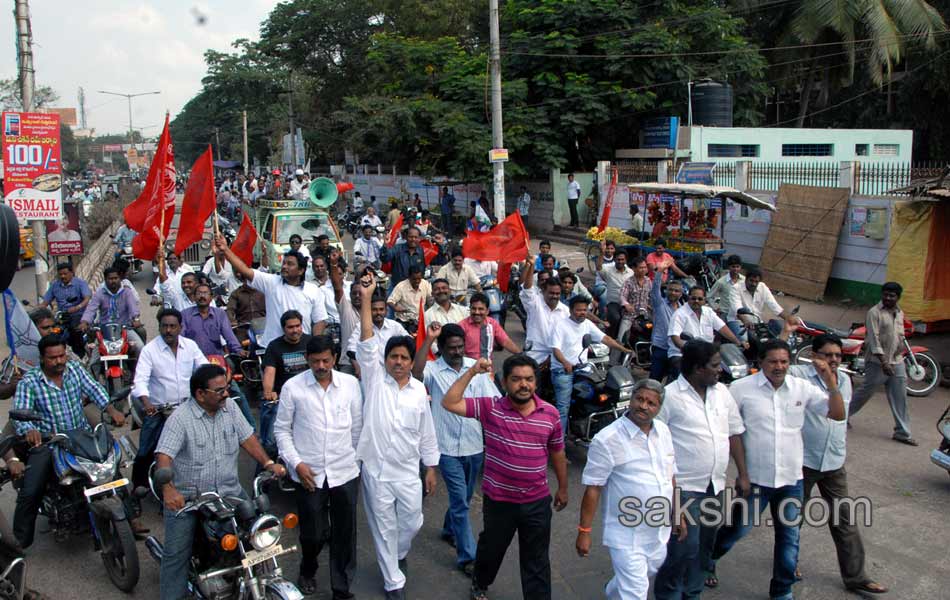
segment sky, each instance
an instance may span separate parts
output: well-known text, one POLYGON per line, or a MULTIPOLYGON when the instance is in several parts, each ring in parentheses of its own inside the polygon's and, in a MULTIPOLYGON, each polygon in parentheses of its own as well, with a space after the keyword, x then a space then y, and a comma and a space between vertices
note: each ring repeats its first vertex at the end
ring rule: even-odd
MULTIPOLYGON (((260 24, 276 4, 277 0, 205 0, 198 2, 187 0, 32 0, 30 4, 37 86, 48 85, 58 93, 60 99, 56 106, 78 108, 78 87, 85 89, 87 126, 96 130, 96 135, 128 132, 128 102, 125 98, 100 94, 99 90, 130 94, 158 91, 162 94, 132 98, 132 126, 142 130, 145 137, 158 137, 167 109, 173 118, 201 88, 201 80, 207 72, 203 57, 204 50, 231 51, 231 43, 238 38, 259 39, 260 24), (200 25, 198 15, 204 15, 205 23, 200 25)), ((11 1, 9 10, 0 12, 0 39, 9 40, 0 54, 0 79, 16 78, 15 24, 11 1)))

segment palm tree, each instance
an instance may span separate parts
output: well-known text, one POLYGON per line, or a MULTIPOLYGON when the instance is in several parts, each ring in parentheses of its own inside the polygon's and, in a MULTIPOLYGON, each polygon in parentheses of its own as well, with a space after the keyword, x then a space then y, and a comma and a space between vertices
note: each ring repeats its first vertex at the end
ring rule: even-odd
MULTIPOLYGON (((855 67, 859 60, 865 61, 870 79, 879 86, 889 85, 895 66, 900 63, 908 46, 919 42, 929 49, 935 48, 939 34, 947 30, 944 20, 937 9, 924 0, 803 0, 799 3, 777 0, 740 0, 739 4, 747 11, 762 11, 766 14, 757 19, 766 21, 775 35, 772 39, 776 45, 819 45, 795 50, 792 56, 798 59, 813 57, 813 61, 795 61, 804 76, 799 85, 800 97, 797 127, 803 126, 812 94, 817 84, 821 83, 819 106, 826 102, 832 88, 838 85, 849 86, 854 80, 855 67), (843 69, 829 68, 827 57, 843 55, 847 57, 843 69)), ((770 59, 781 64, 788 54, 770 53, 770 59)))

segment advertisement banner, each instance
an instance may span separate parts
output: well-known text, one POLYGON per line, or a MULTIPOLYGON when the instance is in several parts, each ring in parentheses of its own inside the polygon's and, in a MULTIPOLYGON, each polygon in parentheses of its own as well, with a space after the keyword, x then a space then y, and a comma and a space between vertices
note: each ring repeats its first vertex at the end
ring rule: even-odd
POLYGON ((6 204, 10 206, 21 220, 59 220, 62 215, 62 175, 60 133, 60 116, 57 114, 2 112, 2 151, 4 163, 4 196, 6 204))
POLYGON ((81 202, 71 202, 64 205, 64 216, 56 221, 48 221, 46 225, 49 256, 78 255, 83 254, 83 244, 80 229, 80 210, 81 202))

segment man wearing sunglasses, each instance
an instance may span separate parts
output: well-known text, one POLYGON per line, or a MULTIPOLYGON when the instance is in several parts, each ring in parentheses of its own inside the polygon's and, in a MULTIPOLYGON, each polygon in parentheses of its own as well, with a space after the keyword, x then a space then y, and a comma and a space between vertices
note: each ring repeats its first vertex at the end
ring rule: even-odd
POLYGON ((705 304, 705 290, 699 286, 694 286, 688 290, 687 304, 677 309, 672 318, 668 333, 670 343, 668 353, 670 368, 678 377, 679 371, 679 362, 682 356, 682 349, 687 340, 682 339, 683 334, 687 334, 690 339, 702 340, 713 343, 716 331, 728 341, 748 350, 748 343, 740 341, 715 312, 705 304))

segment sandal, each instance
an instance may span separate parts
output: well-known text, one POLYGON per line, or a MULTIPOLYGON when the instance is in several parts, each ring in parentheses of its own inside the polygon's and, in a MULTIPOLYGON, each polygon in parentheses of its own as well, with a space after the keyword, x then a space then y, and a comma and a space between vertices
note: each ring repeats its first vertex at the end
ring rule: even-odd
POLYGON ((862 584, 852 585, 847 588, 849 591, 876 594, 882 594, 887 593, 888 589, 880 584, 872 581, 869 581, 862 584))
POLYGON ((719 583, 719 580, 715 573, 716 572, 706 572, 704 582, 705 587, 714 588, 718 587, 719 583))
POLYGON ((802 581, 803 580, 803 576, 801 571, 799 567, 796 567, 794 574, 794 578, 796 582, 802 581))

